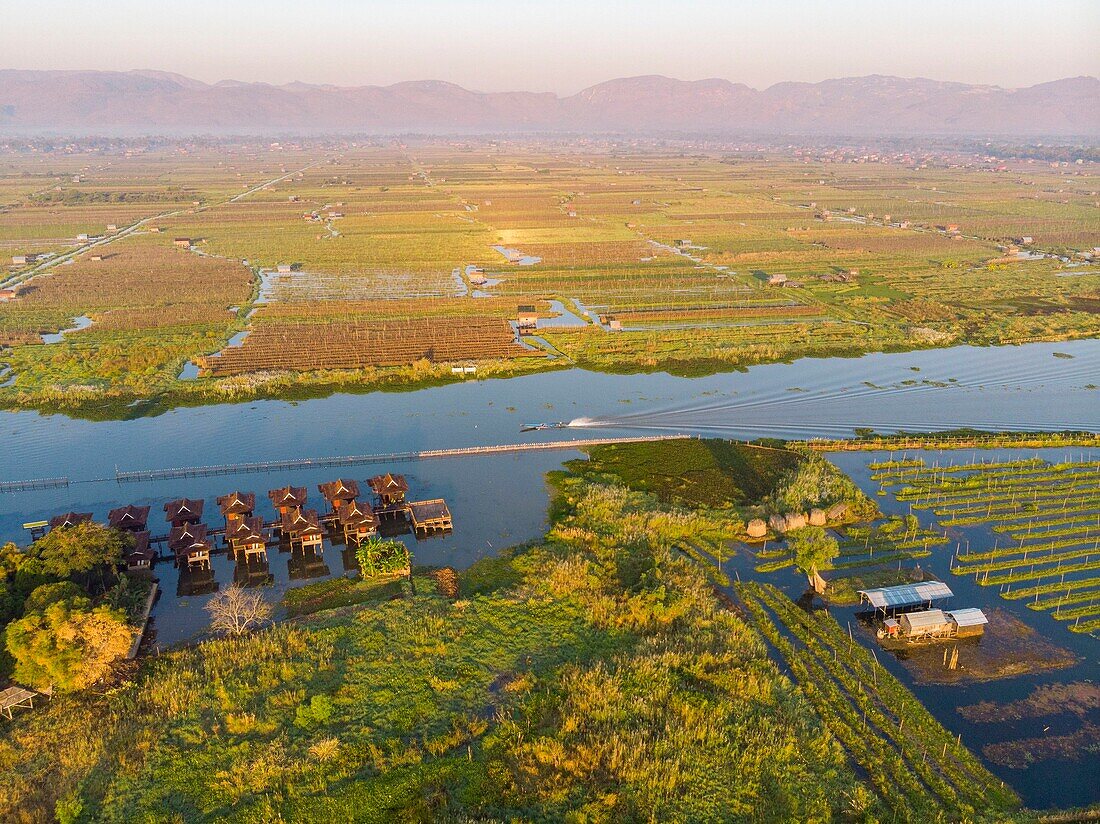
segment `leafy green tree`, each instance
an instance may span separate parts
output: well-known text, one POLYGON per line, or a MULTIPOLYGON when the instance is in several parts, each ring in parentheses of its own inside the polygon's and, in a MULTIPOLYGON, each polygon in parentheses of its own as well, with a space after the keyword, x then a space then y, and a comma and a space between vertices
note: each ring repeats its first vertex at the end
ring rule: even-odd
POLYGON ((356 550, 356 555, 363 578, 372 578, 380 575, 400 572, 408 568, 410 560, 409 551, 402 542, 391 540, 387 541, 377 538, 371 538, 362 542, 356 550))
POLYGON ((132 632, 123 613, 105 606, 94 607, 70 581, 42 586, 33 591, 27 599, 24 616, 8 625, 5 632, 7 648, 15 662, 14 677, 20 682, 39 688, 52 687, 61 691, 81 690, 105 677, 116 662, 127 654, 132 641, 132 632))
POLYGON ((124 551, 131 539, 117 530, 96 523, 86 522, 68 528, 51 530, 47 535, 33 543, 29 553, 40 561, 44 573, 61 578, 75 577, 87 587, 97 578, 104 589, 116 576, 115 570, 122 561, 124 551))
POLYGON ((807 576, 811 586, 815 588, 818 571, 826 567, 839 553, 839 543, 821 527, 809 526, 794 531, 790 535, 788 541, 796 566, 807 576))

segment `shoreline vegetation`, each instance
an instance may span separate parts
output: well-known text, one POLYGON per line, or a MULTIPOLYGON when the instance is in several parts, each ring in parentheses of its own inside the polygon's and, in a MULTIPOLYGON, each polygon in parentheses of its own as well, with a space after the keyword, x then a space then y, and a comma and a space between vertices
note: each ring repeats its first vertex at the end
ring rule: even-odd
MULTIPOLYGON (((101 382, 65 383, 29 388, 17 383, 0 388, 0 411, 34 411, 44 414, 61 414, 85 420, 124 420, 156 416, 176 409, 267 400, 294 402, 326 398, 336 394, 371 394, 377 392, 410 392, 479 380, 505 379, 576 368, 586 371, 617 375, 666 373, 679 377, 704 377, 747 370, 752 367, 816 358, 859 358, 869 354, 914 352, 946 347, 933 345, 914 345, 871 349, 807 350, 788 355, 764 355, 744 361, 743 354, 730 361, 703 358, 691 361, 661 361, 645 365, 530 358, 477 361, 474 375, 453 373, 454 364, 421 360, 404 366, 298 372, 286 370, 262 371, 226 377, 204 377, 187 380, 170 377, 141 382, 139 386, 105 385, 101 382)), ((18 366, 9 364, 12 372, 1 377, 19 376, 18 366)), ((1088 335, 1056 339, 1062 341, 1088 339, 1088 335)), ((859 441, 870 437, 856 430, 859 441)), ((173 375, 181 370, 182 364, 171 368, 173 375)), ((825 445, 845 442, 836 440, 824 440, 825 445)), ((1012 344, 992 343, 983 345, 994 346, 1012 344)))
POLYGON ((1040 820, 826 612, 807 613, 770 584, 732 584, 715 565, 751 514, 842 501, 865 513, 875 508, 848 478, 812 453, 708 440, 592 447, 588 458, 549 475, 553 494, 546 537, 479 561, 462 573, 413 567, 406 577, 373 582, 332 580, 290 591, 283 605, 290 619, 239 638, 208 640, 142 660, 137 670, 100 689, 58 695, 42 707, 17 715, 0 741, 0 818, 10 821, 409 820, 471 819, 662 820, 1031 821, 1040 820))

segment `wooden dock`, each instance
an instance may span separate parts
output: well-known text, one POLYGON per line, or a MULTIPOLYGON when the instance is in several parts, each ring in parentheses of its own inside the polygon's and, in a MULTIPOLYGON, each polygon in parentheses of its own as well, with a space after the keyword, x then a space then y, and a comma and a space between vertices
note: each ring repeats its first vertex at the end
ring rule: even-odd
POLYGON ((39 490, 62 488, 67 488, 70 483, 69 477, 62 477, 59 478, 32 479, 28 480, 0 482, 0 493, 4 493, 39 490))
POLYGON ((295 470, 302 469, 405 462, 462 456, 487 455, 534 451, 577 449, 608 444, 649 442, 680 439, 685 435, 657 435, 623 438, 599 438, 445 449, 286 460, 131 471, 116 471, 115 479, 119 484, 170 479, 295 470))

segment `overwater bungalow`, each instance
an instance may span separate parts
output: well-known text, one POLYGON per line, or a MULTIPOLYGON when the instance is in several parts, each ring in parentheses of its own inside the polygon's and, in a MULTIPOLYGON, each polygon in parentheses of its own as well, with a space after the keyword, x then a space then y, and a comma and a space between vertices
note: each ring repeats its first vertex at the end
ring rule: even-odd
POLYGON ((150 506, 141 506, 128 505, 110 510, 108 516, 108 523, 110 527, 128 532, 140 532, 145 531, 150 510, 150 506))
POLYGON ((132 533, 134 541, 133 547, 126 552, 127 569, 131 571, 150 569, 155 558, 155 553, 150 546, 150 533, 146 531, 138 531, 132 533))
POLYGON ((330 482, 319 484, 318 489, 323 497, 328 501, 331 511, 335 514, 343 505, 358 499, 360 492, 358 484, 355 480, 339 479, 330 482))
POLYGON ((225 520, 227 532, 236 524, 253 516, 255 508, 255 493, 234 492, 218 497, 216 501, 225 520))
POLYGON ((450 531, 453 527, 451 512, 443 499, 436 499, 427 501, 413 502, 407 504, 414 532, 419 536, 440 532, 450 531))
POLYGON ((353 500, 343 504, 336 510, 337 518, 337 523, 342 532, 345 542, 349 545, 357 545, 364 540, 376 534, 378 530, 379 521, 373 510, 368 504, 353 500))
POLYGON ((324 530, 315 510, 296 509, 281 514, 281 526, 282 534, 287 536, 293 549, 321 549, 324 535, 324 530))
POLYGON ((257 515, 234 520, 227 528, 225 539, 237 561, 243 560, 247 561, 258 557, 266 560, 266 538, 263 519, 257 515))
POLYGON ((166 514, 166 521, 175 526, 191 523, 196 523, 201 520, 204 507, 204 500, 182 498, 165 503, 163 508, 166 514))
POLYGON ((879 633, 880 637, 899 640, 910 643, 915 643, 975 636, 983 634, 988 619, 980 609, 970 608, 948 611, 933 608, 902 613, 896 617, 886 618, 879 633))
POLYGON ((78 524, 92 521, 92 513, 84 513, 68 512, 57 516, 50 519, 49 524, 51 530, 69 528, 78 524))
POLYGON ((305 487, 294 487, 288 486, 268 491, 268 496, 279 515, 283 516, 299 509, 305 505, 307 498, 307 492, 305 487))
POLYGON ((207 528, 205 524, 185 522, 173 526, 170 531, 168 541, 168 546, 175 556, 177 565, 188 568, 210 568, 210 557, 211 545, 207 537, 207 528))
POLYGON ((390 473, 369 478, 368 483, 382 507, 388 507, 404 504, 406 495, 409 489, 409 485, 403 475, 394 475, 390 473))

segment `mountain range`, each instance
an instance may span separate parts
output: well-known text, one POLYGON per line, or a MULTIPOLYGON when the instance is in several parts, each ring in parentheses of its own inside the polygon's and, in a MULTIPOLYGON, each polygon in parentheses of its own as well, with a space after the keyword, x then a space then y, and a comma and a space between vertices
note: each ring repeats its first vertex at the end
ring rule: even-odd
POLYGON ((442 81, 403 82, 388 86, 278 85, 225 81, 209 84, 172 73, 153 71, 120 72, 0 70, 0 132, 207 134, 431 133, 444 134, 541 132, 734 134, 1076 136, 1100 136, 1100 78, 1081 76, 1017 89, 875 75, 811 83, 785 82, 761 90, 720 79, 682 81, 658 75, 609 80, 570 96, 527 92, 481 93, 442 81))

